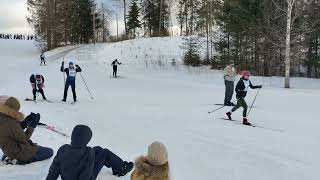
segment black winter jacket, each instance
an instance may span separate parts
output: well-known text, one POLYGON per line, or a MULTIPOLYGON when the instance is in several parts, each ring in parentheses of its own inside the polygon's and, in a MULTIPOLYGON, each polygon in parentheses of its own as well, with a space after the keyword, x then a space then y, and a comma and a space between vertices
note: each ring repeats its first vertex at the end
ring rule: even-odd
POLYGON ((244 98, 246 97, 247 93, 249 87, 253 89, 261 88, 261 86, 256 86, 252 85, 251 81, 250 80, 246 80, 243 78, 241 78, 237 84, 236 87, 235 92, 236 90, 236 95, 237 99, 244 98))
POLYGON ((92 178, 95 161, 95 153, 93 148, 87 146, 87 144, 90 140, 92 136, 91 130, 83 126, 77 126, 75 130, 73 131, 72 136, 72 140, 71 145, 67 144, 62 146, 58 151, 49 170, 49 173, 46 180, 57 180, 60 175, 62 180, 91 180, 92 178))

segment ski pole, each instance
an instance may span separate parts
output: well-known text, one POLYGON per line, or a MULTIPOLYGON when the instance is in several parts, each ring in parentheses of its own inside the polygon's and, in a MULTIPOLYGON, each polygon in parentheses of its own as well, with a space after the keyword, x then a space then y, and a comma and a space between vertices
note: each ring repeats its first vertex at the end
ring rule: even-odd
MULTIPOLYGON (((214 110, 207 112, 210 114, 215 112, 227 106, 225 105, 221 106, 221 107, 214 110)), ((233 103, 238 100, 235 100, 231 103, 233 103)))
POLYGON ((84 78, 83 77, 81 72, 80 74, 82 79, 87 89, 87 90, 89 93, 93 101, 93 99, 94 99, 91 93, 89 88, 88 87, 84 78))
POLYGON ((249 115, 255 102, 258 95, 261 89, 260 87, 259 90, 258 90, 254 99, 251 105, 247 115, 249 118, 249 115))
MULTIPOLYGON (((66 81, 65 76, 64 67, 63 68, 63 73, 64 85, 65 87, 66 81)), ((64 55, 63 58, 63 64, 65 62, 64 59, 64 55)))

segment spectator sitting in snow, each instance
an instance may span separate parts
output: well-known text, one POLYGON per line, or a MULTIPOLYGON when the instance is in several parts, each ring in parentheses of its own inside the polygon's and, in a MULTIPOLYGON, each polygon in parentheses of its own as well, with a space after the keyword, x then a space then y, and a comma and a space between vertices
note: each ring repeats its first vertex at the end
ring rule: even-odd
POLYGON ((168 180, 170 179, 169 174, 169 170, 168 155, 167 151, 166 146, 159 142, 154 142, 149 146, 148 151, 148 156, 146 157, 142 157, 138 158, 135 162, 135 169, 132 175, 131 176, 131 180, 168 180))
POLYGON ((62 180, 95 180, 103 167, 104 166, 112 169, 113 175, 118 176, 124 176, 133 169, 133 163, 124 161, 112 152, 107 149, 104 149, 100 147, 96 147, 92 148, 87 146, 92 137, 92 133, 91 129, 87 126, 83 125, 78 125, 73 129, 71 140, 71 145, 67 144, 62 146, 58 151, 56 156, 53 161, 48 174, 46 180, 56 180, 60 175, 62 180))
POLYGON ((53 156, 53 150, 49 148, 43 147, 33 144, 30 138, 32 135, 40 120, 40 114, 36 114, 32 113, 25 118, 23 114, 19 112, 20 107, 20 103, 16 98, 12 97, 4 96, 0 96, 0 147, 4 154, 2 159, 7 164, 13 163, 15 159, 17 164, 26 164, 47 159, 53 156), (26 133, 22 130, 27 128, 26 133))

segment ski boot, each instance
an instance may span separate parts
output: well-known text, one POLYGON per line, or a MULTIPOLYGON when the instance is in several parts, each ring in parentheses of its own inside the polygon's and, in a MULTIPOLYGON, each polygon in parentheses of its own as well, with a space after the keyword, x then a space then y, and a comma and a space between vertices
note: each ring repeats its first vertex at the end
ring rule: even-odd
POLYGON ((231 113, 232 112, 227 112, 226 114, 229 120, 232 120, 231 113))
POLYGON ((15 160, 11 160, 9 157, 5 157, 5 159, 3 161, 5 165, 17 165, 17 162, 19 161, 15 160))
POLYGON ((130 162, 124 161, 124 166, 123 166, 121 171, 115 170, 113 170, 113 174, 114 176, 118 176, 119 177, 124 176, 132 170, 134 166, 132 162, 130 162))
POLYGON ((247 118, 243 118, 243 124, 248 126, 252 126, 253 125, 249 122, 248 122, 247 118))

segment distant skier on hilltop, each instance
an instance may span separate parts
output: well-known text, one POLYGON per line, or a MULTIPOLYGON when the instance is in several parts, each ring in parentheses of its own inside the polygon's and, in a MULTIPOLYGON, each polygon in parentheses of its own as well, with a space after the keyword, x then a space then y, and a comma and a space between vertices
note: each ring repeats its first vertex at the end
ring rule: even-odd
POLYGON ((116 66, 123 64, 117 61, 119 60, 115 59, 117 60, 113 61, 111 65, 113 66, 113 77, 116 78, 117 78, 117 71, 118 67, 116 66))
POLYGON ((42 52, 40 56, 41 61, 40 65, 41 67, 42 63, 45 65, 46 65, 45 57, 46 59, 44 52, 42 52))

